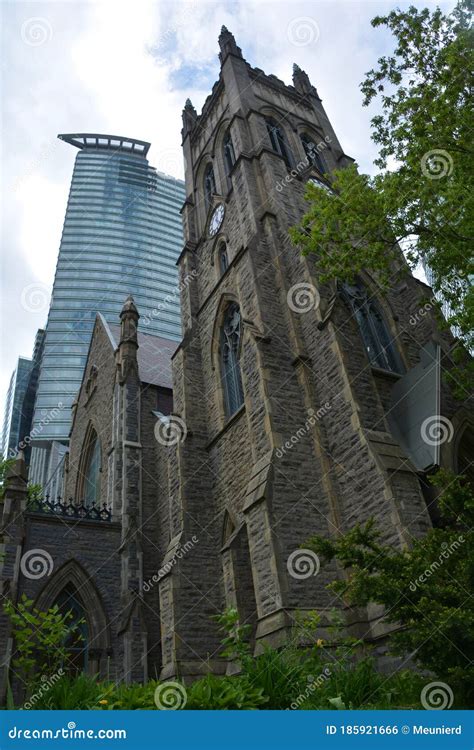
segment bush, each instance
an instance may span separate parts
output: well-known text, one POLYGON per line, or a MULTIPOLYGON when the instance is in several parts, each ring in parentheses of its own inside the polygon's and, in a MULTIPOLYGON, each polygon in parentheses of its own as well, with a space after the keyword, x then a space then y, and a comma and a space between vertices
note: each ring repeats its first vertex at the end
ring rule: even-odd
POLYGON ((400 629, 391 636, 390 644, 395 654, 403 655, 411 652, 422 669, 430 671, 453 689, 457 706, 469 706, 474 699, 474 667, 469 657, 474 651, 474 607, 466 592, 471 590, 474 565, 474 493, 465 478, 441 470, 431 481, 442 490, 438 505, 444 524, 443 528, 433 528, 424 536, 414 539, 409 549, 399 550, 382 543, 380 533, 373 520, 362 526, 358 525, 344 535, 333 539, 315 537, 305 544, 326 560, 336 559, 348 573, 347 577, 331 584, 331 588, 352 605, 364 606, 371 602, 383 605, 387 610, 386 621, 397 625, 400 629))
POLYGON ((187 698, 186 709, 210 710, 249 710, 270 707, 266 705, 268 699, 263 693, 263 688, 254 684, 245 676, 219 677, 212 675, 208 675, 190 685, 187 691, 187 698))
POLYGON ((66 675, 46 689, 39 683, 33 686, 30 699, 31 709, 36 710, 87 710, 97 707, 99 701, 104 695, 104 686, 91 677, 83 674, 74 677, 66 675))

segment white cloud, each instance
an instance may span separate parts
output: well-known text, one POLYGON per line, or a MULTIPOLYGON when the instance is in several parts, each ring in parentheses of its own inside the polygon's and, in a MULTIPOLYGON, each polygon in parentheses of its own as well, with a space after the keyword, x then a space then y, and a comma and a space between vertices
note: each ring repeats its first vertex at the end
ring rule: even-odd
POLYGON ((368 171, 375 152, 369 138, 369 111, 362 109, 359 83, 389 42, 386 32, 370 29, 370 18, 393 7, 393 2, 305 2, 249 0, 245 2, 157 2, 125 0, 89 2, 21 2, 4 4, 3 45, 4 92, 3 107, 3 172, 5 191, 2 213, 3 278, 4 286, 2 315, 4 324, 0 408, 18 354, 30 354, 36 328, 44 323, 44 316, 25 311, 21 305, 21 292, 28 284, 52 284, 75 152, 73 148, 55 139, 57 132, 109 132, 151 141, 150 161, 158 169, 182 177, 181 110, 188 95, 199 110, 219 72, 217 36, 223 23, 233 32, 248 61, 290 83, 293 61, 305 68, 319 92, 342 145, 368 171), (318 28, 313 42, 302 46, 300 35, 293 44, 288 32, 289 24, 304 17, 318 28), (31 18, 40 19, 46 32, 43 44, 25 34, 25 25, 31 18), (194 65, 202 75, 197 80, 188 76, 194 65), (209 76, 209 86, 201 81, 209 76))

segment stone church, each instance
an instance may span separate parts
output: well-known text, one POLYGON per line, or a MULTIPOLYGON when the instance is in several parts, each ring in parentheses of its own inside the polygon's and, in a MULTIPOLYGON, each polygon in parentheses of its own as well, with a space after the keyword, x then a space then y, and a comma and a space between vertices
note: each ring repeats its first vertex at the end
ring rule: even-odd
MULTIPOLYGON (((229 668, 220 655, 220 637, 213 617, 231 605, 252 628, 252 644, 257 653, 264 643, 283 645, 299 610, 319 610, 323 632, 331 609, 344 606, 325 587, 339 571, 300 549, 312 534, 335 535, 373 516, 391 544, 404 545, 436 523, 435 500, 425 483, 426 472, 436 464, 461 470, 472 442, 467 407, 454 400, 438 374, 450 364, 451 335, 437 331, 431 312, 424 305, 432 290, 409 274, 384 296, 369 272, 350 285, 320 284, 314 262, 289 242, 288 228, 298 223, 304 213, 306 182, 329 191, 331 171, 353 162, 342 149, 309 76, 295 65, 291 86, 247 63, 232 34, 223 27, 219 40, 220 74, 199 115, 188 99, 184 108, 182 136, 186 170, 186 198, 182 211, 186 241, 179 259, 183 339, 179 345, 136 331, 140 312, 128 297, 116 326, 108 325, 98 312, 82 386, 75 402, 64 497, 27 500, 24 462, 20 455, 8 478, 2 514, 3 557, 0 561, 2 595, 16 600, 25 592, 42 609, 57 602, 84 619, 82 645, 70 645, 70 667, 113 679, 140 681, 154 677, 192 679, 209 671, 222 674, 229 668), (443 421, 452 433, 432 449, 433 440, 419 440, 420 401, 426 417, 443 421)), ((345 612, 351 631, 377 645, 387 638, 380 611, 370 608, 345 612)), ((14 649, 7 618, 0 614, 1 676, 3 689, 14 649)))

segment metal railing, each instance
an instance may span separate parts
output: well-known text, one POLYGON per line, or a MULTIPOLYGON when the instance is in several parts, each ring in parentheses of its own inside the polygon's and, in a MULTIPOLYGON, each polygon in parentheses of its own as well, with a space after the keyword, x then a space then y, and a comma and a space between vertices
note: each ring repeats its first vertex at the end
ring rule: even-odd
POLYGON ((111 511, 106 504, 98 505, 94 503, 87 505, 75 502, 73 498, 65 499, 58 497, 53 501, 48 494, 43 497, 35 497, 28 500, 27 507, 28 511, 67 518, 82 520, 83 519, 110 522, 112 517, 111 511))

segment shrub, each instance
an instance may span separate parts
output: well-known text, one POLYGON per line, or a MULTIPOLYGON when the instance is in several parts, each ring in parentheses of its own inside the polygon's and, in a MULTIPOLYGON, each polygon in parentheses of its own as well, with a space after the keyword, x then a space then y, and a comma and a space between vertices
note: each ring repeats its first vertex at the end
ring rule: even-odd
POLYGON ((261 708, 267 708, 266 704, 268 699, 263 693, 263 688, 251 683, 246 676, 219 677, 212 675, 207 676, 195 682, 188 687, 186 709, 210 710, 249 710, 261 708))
POLYGON ((32 690, 33 700, 30 701, 32 710, 87 710, 97 707, 99 701, 105 693, 104 686, 94 678, 83 674, 75 676, 65 676, 53 684, 46 690, 41 690, 40 682, 33 686, 32 690), (38 699, 33 698, 42 692, 38 699))

